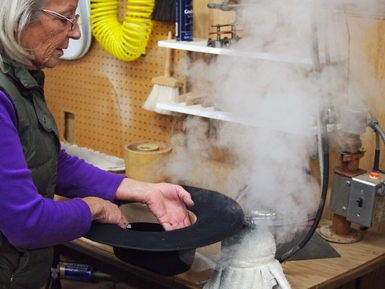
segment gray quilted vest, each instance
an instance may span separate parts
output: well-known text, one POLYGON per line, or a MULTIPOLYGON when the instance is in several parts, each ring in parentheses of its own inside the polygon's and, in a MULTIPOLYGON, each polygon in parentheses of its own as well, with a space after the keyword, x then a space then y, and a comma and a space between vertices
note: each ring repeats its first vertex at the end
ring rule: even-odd
MULTIPOLYGON (((41 71, 30 72, 23 67, 3 58, 7 73, 0 72, 0 88, 9 98, 13 104, 17 116, 18 126, 18 131, 27 164, 32 173, 32 179, 39 193, 46 198, 54 198, 60 145, 56 123, 45 102, 43 87, 45 74, 41 71)), ((53 256, 53 248, 45 248, 30 250, 13 247, 0 231, 0 288, 25 289, 37 289, 44 285, 48 279, 53 256)), ((3 197, 13 192, 2 192, 3 197)))

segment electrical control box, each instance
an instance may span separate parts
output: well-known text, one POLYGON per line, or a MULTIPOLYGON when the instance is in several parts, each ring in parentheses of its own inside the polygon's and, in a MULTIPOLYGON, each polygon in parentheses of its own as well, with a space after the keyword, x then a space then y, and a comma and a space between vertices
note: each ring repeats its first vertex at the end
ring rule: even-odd
POLYGON ((356 177, 352 178, 349 202, 347 213, 346 220, 368 227, 370 227, 385 220, 385 175, 380 173, 374 172, 376 173, 365 173, 356 177))
POLYGON ((347 213, 347 209, 349 204, 350 193, 351 187, 351 177, 342 176, 342 175, 335 173, 333 177, 332 187, 330 201, 329 209, 334 213, 341 216, 346 217, 347 213))

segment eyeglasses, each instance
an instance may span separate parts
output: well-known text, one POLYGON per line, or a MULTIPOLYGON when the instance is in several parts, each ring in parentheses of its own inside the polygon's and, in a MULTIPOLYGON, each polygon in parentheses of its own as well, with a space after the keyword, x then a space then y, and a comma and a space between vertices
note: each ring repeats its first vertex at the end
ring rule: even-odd
POLYGON ((76 14, 74 19, 71 19, 59 13, 50 10, 44 9, 40 9, 44 12, 60 19, 66 23, 66 21, 70 22, 71 24, 70 30, 73 31, 77 24, 78 24, 79 14, 76 14))

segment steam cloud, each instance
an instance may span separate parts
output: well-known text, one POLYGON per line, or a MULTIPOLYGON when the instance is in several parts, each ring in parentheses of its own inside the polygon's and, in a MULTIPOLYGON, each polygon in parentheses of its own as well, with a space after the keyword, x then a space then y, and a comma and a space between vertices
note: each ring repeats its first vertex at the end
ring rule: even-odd
POLYGON ((168 174, 173 176, 172 181, 216 190, 235 198, 238 192, 247 184, 250 189, 243 204, 244 211, 270 211, 276 214, 275 222, 288 230, 282 230, 277 238, 277 243, 289 241, 296 229, 295 224, 302 224, 315 214, 318 207, 320 188, 316 173, 311 172, 310 157, 316 155, 316 119, 325 106, 336 107, 343 104, 347 85, 346 57, 349 52, 344 10, 345 4, 355 11, 361 11, 363 4, 367 10, 380 1, 335 1, 269 0, 247 1, 243 0, 241 9, 237 12, 237 20, 243 25, 243 38, 229 49, 265 53, 271 58, 265 60, 226 56, 217 56, 208 64, 202 60, 194 61, 189 68, 189 77, 195 91, 203 92, 213 99, 215 108, 242 120, 242 124, 212 121, 208 124, 207 120, 196 117, 187 117, 184 126, 184 133, 172 137, 173 157, 167 165, 168 174), (319 72, 311 63, 319 52, 321 64, 328 62, 319 72), (216 129, 215 138, 210 137, 212 129, 216 129), (317 42, 318 52, 312 49, 317 42), (245 119, 250 124, 244 126, 245 119))

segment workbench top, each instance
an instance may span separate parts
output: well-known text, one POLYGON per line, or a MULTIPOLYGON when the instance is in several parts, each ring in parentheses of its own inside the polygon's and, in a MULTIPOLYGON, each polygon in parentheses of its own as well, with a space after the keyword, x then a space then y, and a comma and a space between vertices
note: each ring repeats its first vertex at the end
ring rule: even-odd
MULTIPOLYGON (((343 244, 329 243, 342 257, 318 259, 287 261, 282 264, 285 275, 293 289, 305 289, 316 288, 331 289, 345 284, 379 268, 385 266, 385 235, 366 231, 361 241, 353 244, 343 244)), ((204 270, 200 272, 192 272, 192 270, 180 275, 170 278, 166 278, 141 269, 122 262, 114 256, 111 247, 82 238, 69 242, 66 246, 90 255, 117 267, 125 269, 130 272, 151 280, 157 283, 157 280, 163 284, 169 284, 170 288, 202 288, 204 283, 211 276, 212 270, 204 270)), ((216 249, 220 248, 220 245, 213 244, 216 249)))
POLYGON ((385 234, 373 233, 367 231, 363 233, 363 239, 359 242, 351 244, 343 244, 329 243, 342 257, 296 261, 287 261, 282 265, 286 276, 293 289, 330 288, 335 288, 343 285, 353 280, 377 269, 385 265, 385 234))

